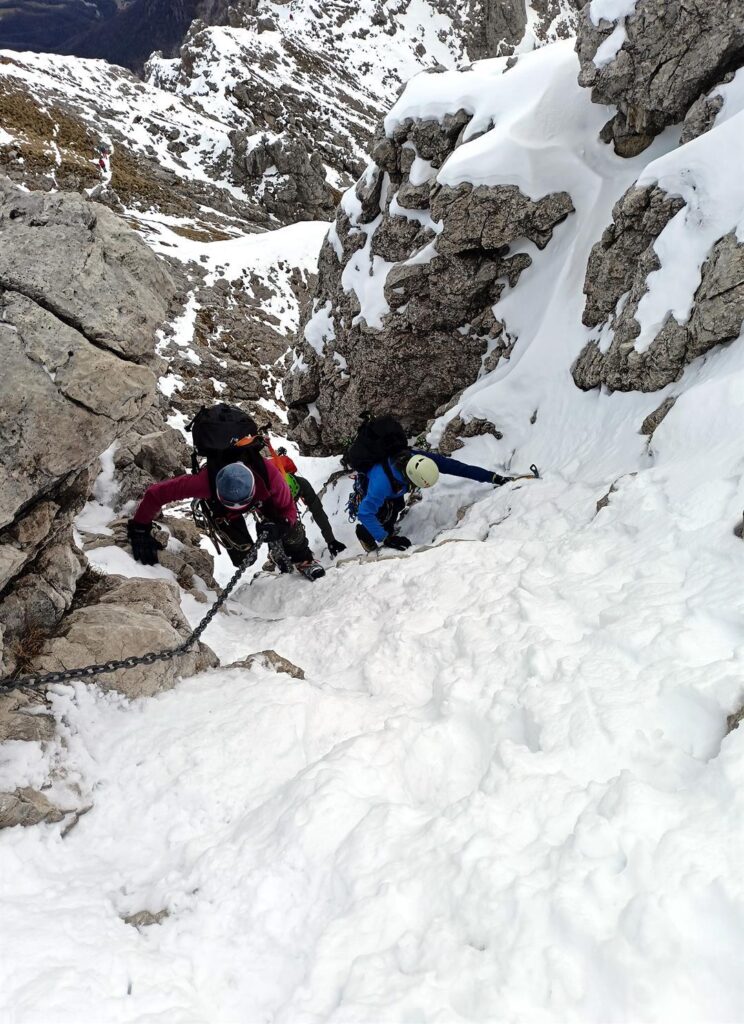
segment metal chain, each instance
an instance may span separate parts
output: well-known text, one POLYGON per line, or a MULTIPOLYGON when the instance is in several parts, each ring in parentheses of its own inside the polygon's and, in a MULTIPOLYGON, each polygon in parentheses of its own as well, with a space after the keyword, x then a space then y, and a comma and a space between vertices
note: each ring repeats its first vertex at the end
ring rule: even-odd
POLYGON ((167 661, 186 653, 197 642, 239 581, 245 571, 256 561, 259 541, 231 578, 207 613, 187 638, 177 647, 159 652, 149 652, 143 655, 124 658, 86 666, 78 669, 70 669, 44 673, 36 673, 15 678, 6 677, 0 680, 0 692, 31 685, 36 686, 64 682, 76 679, 87 679, 124 669, 128 669, 143 665, 151 665, 159 661, 167 661))

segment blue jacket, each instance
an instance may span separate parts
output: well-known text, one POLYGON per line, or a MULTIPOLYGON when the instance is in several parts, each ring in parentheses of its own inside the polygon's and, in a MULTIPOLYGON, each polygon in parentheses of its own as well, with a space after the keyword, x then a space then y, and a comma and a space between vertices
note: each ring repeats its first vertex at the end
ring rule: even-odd
MULTIPOLYGON (((379 521, 377 514, 385 502, 390 499, 403 497, 412 486, 403 473, 397 469, 392 459, 387 459, 388 469, 393 479, 399 482, 400 486, 395 489, 382 463, 375 465, 368 474, 368 485, 365 495, 360 504, 357 517, 358 521, 379 544, 386 539, 387 534, 379 521)), ((494 471, 472 466, 433 452, 411 449, 411 455, 421 454, 431 458, 438 466, 440 473, 488 483, 493 481, 494 471)))

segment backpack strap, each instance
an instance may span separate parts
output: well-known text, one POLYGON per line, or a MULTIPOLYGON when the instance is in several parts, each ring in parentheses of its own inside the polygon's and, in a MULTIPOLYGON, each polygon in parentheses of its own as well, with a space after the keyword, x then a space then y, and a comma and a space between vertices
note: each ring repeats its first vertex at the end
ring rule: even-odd
MULTIPOLYGON (((409 456, 409 451, 407 450, 396 456, 390 456, 383 461, 382 466, 391 485, 396 491, 400 489, 402 483, 395 476, 390 463, 397 463, 404 458, 407 460, 409 456)), ((398 466, 401 470, 403 478, 403 486, 408 484, 404 469, 398 466)))

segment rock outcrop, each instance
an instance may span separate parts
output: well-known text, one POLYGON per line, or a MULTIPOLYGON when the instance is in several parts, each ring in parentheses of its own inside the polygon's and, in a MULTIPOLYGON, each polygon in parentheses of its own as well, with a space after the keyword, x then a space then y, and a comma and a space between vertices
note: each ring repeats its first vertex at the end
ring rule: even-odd
POLYGON ((598 332, 583 349, 573 368, 574 381, 584 390, 602 385, 612 390, 656 391, 677 380, 689 362, 739 335, 744 317, 744 248, 738 237, 736 210, 717 216, 709 197, 732 189, 721 174, 727 163, 738 160, 738 135, 727 122, 741 112, 735 76, 744 63, 744 0, 723 4, 686 4, 678 0, 637 0, 632 14, 593 24, 590 4, 585 9, 577 41, 581 70, 579 82, 591 87, 594 101, 617 106, 617 113, 601 133, 623 157, 641 152, 666 126, 682 123, 680 146, 691 145, 690 160, 666 158, 656 181, 652 164, 640 187, 631 187, 614 206, 612 223, 592 250, 586 270, 584 324, 598 332), (662 269, 656 243, 666 230, 676 232, 675 248, 692 244, 703 230, 708 248, 689 257, 701 265, 699 281, 685 311, 686 297, 675 296, 676 316, 658 309, 644 315, 651 274, 662 269), (710 132, 718 133, 702 150, 695 140, 710 132))
POLYGON ((111 213, 77 195, 26 193, 0 178, 0 336, 4 371, 0 379, 0 668, 4 675, 30 662, 42 638, 50 633, 70 606, 85 562, 72 537, 72 520, 86 500, 99 455, 151 406, 156 389, 152 366, 154 335, 176 298, 176 288, 165 267, 133 232, 111 213))
POLYGON ((614 207, 612 224, 594 247, 589 260, 584 288, 587 298, 583 319, 585 326, 609 328, 612 337, 608 347, 601 346, 599 339, 588 342, 572 368, 575 384, 585 391, 603 385, 612 390, 654 392, 677 380, 687 364, 716 346, 738 337, 744 319, 744 248, 733 230, 716 242, 702 267, 700 284, 695 292, 691 315, 684 325, 669 314, 648 347, 636 348, 641 329, 638 319, 639 305, 648 288, 648 276, 661 266, 653 245, 671 218, 681 210, 685 202, 677 196, 669 197, 656 186, 630 189, 614 207))
POLYGON ((577 50, 581 64, 580 83, 592 89, 592 100, 617 107, 617 113, 607 125, 603 137, 614 142, 615 150, 623 156, 632 156, 642 151, 666 126, 681 122, 701 95, 723 80, 729 72, 744 63, 744 0, 729 0, 725 3, 686 3, 682 0, 637 0, 634 13, 616 21, 592 21, 590 4, 586 5, 579 27, 577 50))
MULTIPOLYGON (((105 576, 89 590, 84 606, 75 610, 64 619, 58 635, 46 641, 31 662, 33 671, 54 671, 66 668, 74 668, 92 661, 98 662, 129 657, 151 651, 158 652, 176 647, 188 636, 190 629, 180 608, 178 587, 163 580, 126 579, 118 576, 105 576)), ((199 643, 191 652, 153 666, 143 666, 100 676, 96 681, 99 688, 116 690, 131 698, 149 696, 173 686, 179 676, 190 675, 217 664, 217 659, 210 649, 199 643)))
POLYGON ((514 243, 527 237, 541 250, 548 244, 554 228, 574 210, 571 198, 565 191, 532 201, 515 186, 439 185, 436 174, 462 142, 470 116, 463 110, 437 121, 404 120, 389 137, 380 127, 372 151, 372 160, 353 192, 347 193, 321 251, 318 283, 309 317, 303 325, 295 362, 285 381, 284 392, 295 437, 305 448, 324 453, 338 447, 354 430, 361 411, 394 412, 412 433, 422 428, 435 411, 476 378, 482 366, 491 370, 513 344, 492 309, 507 286, 514 287, 532 258, 525 253, 509 254, 514 243))
POLYGON ((440 454, 451 455, 456 451, 463 447, 463 439, 479 436, 490 435, 499 440, 504 436, 491 421, 481 418, 474 418, 466 421, 458 414, 449 421, 443 432, 437 447, 440 454))
POLYGON ((273 413, 262 403, 266 397, 275 398, 276 376, 282 372, 275 364, 282 360, 293 340, 300 317, 300 307, 306 303, 313 277, 309 269, 294 265, 292 252, 272 266, 242 268, 234 276, 219 268, 214 280, 207 284, 203 271, 194 264, 189 265, 189 287, 193 290, 196 313, 191 344, 185 347, 180 339, 166 338, 158 347, 168 362, 169 373, 175 386, 168 399, 168 406, 191 420, 201 406, 217 401, 237 403, 245 407, 261 424, 275 421, 273 413))
POLYGON ((53 805, 44 794, 30 787, 24 787, 11 792, 0 792, 0 829, 19 825, 26 827, 44 822, 53 823, 61 821, 67 812, 53 805))
MULTIPOLYGON (((340 192, 329 183, 322 153, 315 148, 314 133, 308 137, 304 131, 298 131, 298 135, 272 138, 266 133, 252 147, 245 132, 236 130, 231 135, 233 150, 232 169, 234 180, 248 190, 261 186, 261 198, 266 209, 282 223, 291 223, 297 220, 330 219, 340 198, 340 192)), ((357 166, 357 173, 362 169, 357 166)))
POLYGON ((643 280, 651 270, 658 268, 658 261, 653 251, 653 244, 671 219, 685 205, 681 197, 669 197, 655 185, 642 188, 632 186, 613 207, 613 221, 592 249, 587 267, 584 286, 586 301, 582 321, 586 326, 595 327, 607 320, 614 312, 621 297, 630 290, 636 276, 644 275, 643 280))
POLYGON ((575 33, 584 0, 531 0, 528 18, 528 4, 521 0, 470 0, 465 6, 464 25, 468 54, 472 60, 511 54, 528 31, 536 44, 572 37, 575 33))

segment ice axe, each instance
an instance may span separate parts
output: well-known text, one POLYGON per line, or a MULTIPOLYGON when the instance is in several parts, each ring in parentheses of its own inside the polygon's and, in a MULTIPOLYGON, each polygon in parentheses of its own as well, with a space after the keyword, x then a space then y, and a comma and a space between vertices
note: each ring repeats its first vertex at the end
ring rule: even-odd
POLYGON ((540 479, 540 474, 538 468, 535 464, 531 464, 529 468, 531 473, 518 475, 512 478, 512 480, 533 479, 540 479))

